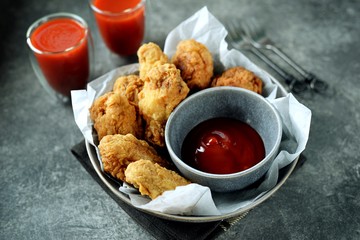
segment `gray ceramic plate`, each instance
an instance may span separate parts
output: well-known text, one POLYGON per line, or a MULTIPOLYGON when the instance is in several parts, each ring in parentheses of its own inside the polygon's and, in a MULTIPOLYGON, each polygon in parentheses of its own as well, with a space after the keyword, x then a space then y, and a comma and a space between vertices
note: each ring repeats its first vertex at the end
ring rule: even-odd
MULTIPOLYGON (((272 195, 283 185, 294 169, 298 161, 297 157, 292 163, 285 167, 280 170, 279 174, 279 178, 276 186, 261 197, 252 203, 243 208, 230 213, 218 216, 185 216, 166 214, 158 212, 139 209, 139 210, 147 213, 161 218, 175 221, 188 222, 210 222, 233 218, 243 216, 250 210, 254 208, 265 201, 272 195)), ((91 162, 96 172, 103 183, 120 199, 131 206, 133 206, 128 196, 118 190, 120 185, 117 183, 108 176, 102 172, 100 167, 95 148, 86 140, 86 148, 91 162)), ((277 81, 272 78, 273 82, 279 86, 278 97, 283 97, 288 93, 283 86, 277 81)))

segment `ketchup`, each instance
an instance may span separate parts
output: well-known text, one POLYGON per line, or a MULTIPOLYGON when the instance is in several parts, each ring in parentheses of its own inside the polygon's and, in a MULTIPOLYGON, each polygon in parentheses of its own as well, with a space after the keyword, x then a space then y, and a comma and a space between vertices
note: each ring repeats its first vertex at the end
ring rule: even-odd
POLYGON ((242 171, 252 167, 262 160, 265 156, 265 150, 263 142, 259 134, 249 125, 241 121, 229 118, 213 118, 199 124, 188 133, 182 146, 182 159, 190 166, 204 172, 216 174, 229 174, 242 171))
POLYGON ((124 56, 136 53, 142 42, 144 35, 144 12, 145 10, 144 5, 133 11, 131 10, 123 12, 125 10, 135 8, 142 0, 124 0, 120 1, 110 0, 94 0, 92 4, 96 8, 94 12, 98 27, 104 41, 108 48, 113 52, 124 56))
POLYGON ((89 57, 88 52, 86 30, 84 27, 74 20, 65 18, 57 18, 44 23, 34 30, 30 38, 32 45, 40 52, 35 52, 35 56, 44 75, 50 86, 56 91, 66 96, 69 96, 71 90, 83 88, 86 84, 89 77, 89 57))

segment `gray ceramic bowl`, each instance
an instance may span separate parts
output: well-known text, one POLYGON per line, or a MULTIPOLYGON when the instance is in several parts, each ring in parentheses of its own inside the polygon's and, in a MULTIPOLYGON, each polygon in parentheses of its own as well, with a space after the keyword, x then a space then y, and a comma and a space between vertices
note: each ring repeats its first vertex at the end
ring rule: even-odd
POLYGON ((262 96, 253 92, 241 88, 231 87, 214 87, 196 93, 185 99, 182 103, 177 106, 168 119, 165 130, 165 137, 166 145, 172 160, 180 172, 187 178, 193 182, 209 187, 211 190, 219 192, 227 192, 241 189, 253 183, 262 177, 266 173, 278 152, 282 134, 282 123, 276 109, 262 96), (183 142, 187 134, 197 125, 203 121, 218 117, 227 117, 239 120, 248 124, 258 132, 264 142, 265 150, 265 158, 253 167, 240 172, 229 174, 216 174, 206 173, 189 166, 181 160, 181 150, 183 142))

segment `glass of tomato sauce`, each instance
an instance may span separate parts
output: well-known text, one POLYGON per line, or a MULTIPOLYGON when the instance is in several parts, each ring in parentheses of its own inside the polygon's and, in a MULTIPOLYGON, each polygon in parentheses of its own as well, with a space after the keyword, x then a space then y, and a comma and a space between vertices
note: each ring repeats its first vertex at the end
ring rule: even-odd
POLYGON ((55 13, 44 17, 34 22, 29 28, 26 35, 28 45, 30 50, 30 60, 33 68, 40 82, 50 94, 65 102, 69 102, 71 90, 81 89, 85 87, 90 77, 91 60, 93 49, 91 38, 87 23, 79 16, 69 13, 55 13))
POLYGON ((129 56, 135 54, 143 41, 145 28, 145 6, 146 0, 124 0, 120 1, 110 0, 90 0, 90 6, 93 11, 100 34, 107 47, 114 53, 120 56, 129 56))

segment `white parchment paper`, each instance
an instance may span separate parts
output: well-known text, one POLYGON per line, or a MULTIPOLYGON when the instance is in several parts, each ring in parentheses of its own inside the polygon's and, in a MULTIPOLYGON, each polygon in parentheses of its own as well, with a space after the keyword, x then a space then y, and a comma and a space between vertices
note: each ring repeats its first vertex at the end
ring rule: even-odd
MULTIPOLYGON (((221 193, 211 192, 209 188, 195 183, 177 188, 173 191, 168 191, 154 200, 142 196, 133 188, 125 183, 118 190, 129 196, 133 205, 138 208, 170 214, 205 216, 212 216, 230 213, 245 207, 258 199, 275 186, 278 179, 279 169, 286 166, 296 159, 305 148, 310 130, 311 116, 311 111, 296 100, 292 93, 280 98, 276 98, 278 88, 267 73, 258 67, 240 52, 234 49, 229 50, 225 39, 227 32, 221 23, 204 7, 171 31, 165 41, 164 51, 170 58, 175 53, 177 44, 180 40, 192 38, 206 45, 213 55, 216 70, 220 71, 235 66, 242 66, 250 70, 260 77, 264 83, 263 95, 278 109, 283 122, 283 136, 279 152, 261 184, 256 188, 227 193, 221 193)), ((92 129, 92 122, 89 115, 89 109, 95 99, 112 89, 114 82, 119 76, 132 74, 138 71, 138 63, 118 68, 89 83, 86 90, 71 91, 74 118, 85 139, 97 148, 97 141, 92 129)), ((98 153, 99 162, 101 166, 100 157, 98 153)))

